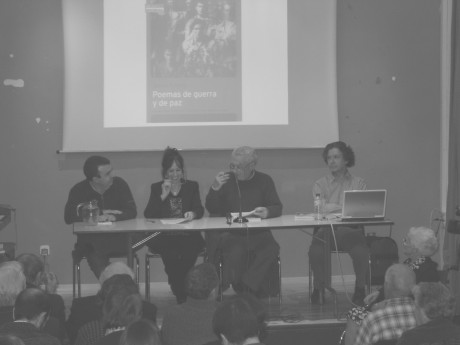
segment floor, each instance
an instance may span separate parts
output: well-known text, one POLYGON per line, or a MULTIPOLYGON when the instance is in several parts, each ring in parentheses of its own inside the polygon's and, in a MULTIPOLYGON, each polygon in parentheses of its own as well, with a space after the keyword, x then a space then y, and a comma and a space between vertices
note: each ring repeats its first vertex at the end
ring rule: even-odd
MULTIPOLYGON (((332 284, 336 292, 337 304, 334 303, 334 294, 328 292, 326 295, 326 303, 323 305, 313 305, 309 302, 308 295, 308 282, 306 278, 283 278, 282 289, 282 301, 280 305, 278 297, 262 300, 267 307, 269 316, 269 325, 280 325, 330 323, 340 323, 344 322, 344 316, 352 304, 350 301, 353 291, 353 284, 339 281, 332 284)), ((165 311, 168 307, 176 304, 175 299, 166 283, 151 283, 151 300, 158 308, 158 322, 160 326, 165 311)), ((71 293, 62 293, 68 311, 72 302, 72 297, 71 293)), ((86 288, 83 286, 82 296, 95 294, 94 288, 86 288)), ((224 298, 230 296, 234 293, 230 289, 224 294, 224 298)), ((143 283, 140 288, 142 295, 144 291, 143 283)))

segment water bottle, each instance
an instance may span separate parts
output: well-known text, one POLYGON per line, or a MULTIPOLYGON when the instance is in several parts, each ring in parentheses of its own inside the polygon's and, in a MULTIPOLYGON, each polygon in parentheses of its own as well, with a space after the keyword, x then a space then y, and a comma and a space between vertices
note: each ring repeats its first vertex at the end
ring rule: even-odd
POLYGON ((315 194, 314 203, 314 212, 315 220, 322 220, 321 205, 321 198, 320 194, 315 194))

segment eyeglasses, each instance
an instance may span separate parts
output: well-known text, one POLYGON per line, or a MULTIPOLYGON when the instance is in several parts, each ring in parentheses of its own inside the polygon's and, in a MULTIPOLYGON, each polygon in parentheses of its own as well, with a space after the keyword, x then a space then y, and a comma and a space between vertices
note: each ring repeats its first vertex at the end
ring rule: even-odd
POLYGON ((242 164, 238 164, 230 163, 229 165, 229 169, 232 170, 243 170, 245 169, 253 163, 251 161, 250 163, 242 164))

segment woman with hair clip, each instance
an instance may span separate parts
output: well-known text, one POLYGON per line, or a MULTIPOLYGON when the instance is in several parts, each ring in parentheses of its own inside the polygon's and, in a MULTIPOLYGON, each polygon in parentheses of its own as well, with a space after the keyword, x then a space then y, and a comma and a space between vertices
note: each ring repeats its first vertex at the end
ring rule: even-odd
MULTIPOLYGON (((150 197, 144 213, 145 218, 184 218, 190 221, 201 218, 205 212, 201 202, 198 183, 186 179, 184 161, 178 149, 167 147, 164 152, 162 162, 162 173, 163 181, 152 184, 150 197)), ((204 242, 200 232, 178 232, 162 233, 146 243, 151 252, 161 254, 170 287, 177 300, 178 304, 185 302, 186 298, 185 285, 185 277, 190 268, 194 266, 199 253, 203 250, 204 242)))

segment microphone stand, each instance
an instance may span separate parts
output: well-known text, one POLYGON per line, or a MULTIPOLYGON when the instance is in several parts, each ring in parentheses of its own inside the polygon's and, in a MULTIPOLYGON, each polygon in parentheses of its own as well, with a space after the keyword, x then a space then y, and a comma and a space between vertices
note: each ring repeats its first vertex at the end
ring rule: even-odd
POLYGON ((239 216, 233 220, 234 223, 238 223, 240 224, 249 222, 247 218, 242 216, 242 204, 241 193, 237 176, 233 172, 233 175, 235 179, 238 193, 239 203, 239 216))

